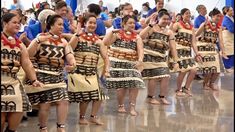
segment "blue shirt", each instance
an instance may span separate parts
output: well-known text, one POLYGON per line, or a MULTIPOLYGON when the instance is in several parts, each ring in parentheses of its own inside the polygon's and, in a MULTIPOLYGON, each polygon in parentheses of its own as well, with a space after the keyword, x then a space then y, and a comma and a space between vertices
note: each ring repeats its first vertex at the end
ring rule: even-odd
MULTIPOLYGON (((120 17, 118 17, 114 19, 112 24, 114 29, 121 29, 122 27, 121 26, 122 18, 120 17)), ((135 30, 137 30, 141 28, 141 25, 137 22, 135 22, 135 30)))
POLYGON ((205 22, 206 19, 205 16, 199 15, 199 16, 195 18, 194 24, 194 28, 199 28, 202 23, 205 22))
POLYGON ((27 36, 30 40, 34 40, 32 39, 36 38, 37 35, 42 32, 41 25, 41 24, 38 20, 35 24, 31 25, 28 26, 25 30, 27 34, 27 36))
POLYGON ((228 16, 224 16, 224 18, 222 22, 222 27, 226 27, 226 28, 229 32, 234 33, 234 23, 228 16))
POLYGON ((102 20, 104 20, 105 21, 109 19, 108 15, 106 13, 102 12, 100 15, 102 20))
POLYGON ((38 20, 30 19, 28 23, 28 25, 32 25, 36 23, 37 21, 38 20))
POLYGON ((96 34, 100 36, 104 36, 106 34, 106 30, 105 25, 102 19, 101 18, 97 18, 96 24, 97 22, 97 27, 95 31, 96 34))
POLYGON ((64 26, 63 33, 71 33, 71 31, 69 27, 69 20, 67 18, 63 18, 64 23, 63 26, 64 26))
POLYGON ((147 17, 151 16, 153 13, 157 11, 157 8, 156 7, 148 11, 147 17))

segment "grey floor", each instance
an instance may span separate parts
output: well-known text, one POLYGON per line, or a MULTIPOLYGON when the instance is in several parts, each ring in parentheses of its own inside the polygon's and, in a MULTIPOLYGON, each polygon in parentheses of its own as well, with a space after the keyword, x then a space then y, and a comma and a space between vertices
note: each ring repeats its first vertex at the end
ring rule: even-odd
MULTIPOLYGON (((172 104, 167 106, 159 105, 150 105, 145 103, 146 95, 146 89, 140 90, 137 100, 137 104, 136 108, 139 113, 138 117, 133 117, 127 114, 120 114, 116 113, 117 105, 115 90, 107 91, 107 93, 110 99, 105 101, 102 105, 102 107, 99 112, 100 119, 106 124, 102 126, 98 126, 91 124, 84 126, 78 125, 78 113, 79 113, 77 104, 71 104, 69 111, 66 127, 67 132, 233 132, 234 130, 234 80, 233 82, 234 77, 233 73, 227 73, 221 75, 218 81, 218 85, 220 90, 217 92, 209 91, 205 91, 201 89, 202 81, 195 80, 192 85, 193 91, 194 96, 190 98, 181 98, 175 97, 174 93, 176 86, 176 75, 172 75, 169 88, 168 99, 172 104)), ((37 117, 31 117, 26 121, 21 123, 18 132, 35 132, 39 131, 37 124, 38 124, 37 117)), ((53 107, 50 114, 48 127, 49 132, 56 132, 56 111, 53 107)), ((88 117, 91 109, 90 105, 87 111, 88 117)))

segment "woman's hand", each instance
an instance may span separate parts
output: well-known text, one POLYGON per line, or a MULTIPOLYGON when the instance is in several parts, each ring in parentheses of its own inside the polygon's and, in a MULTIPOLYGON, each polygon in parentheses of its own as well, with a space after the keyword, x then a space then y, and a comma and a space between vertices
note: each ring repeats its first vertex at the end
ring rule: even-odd
POLYGON ((201 54, 198 53, 195 57, 196 61, 200 63, 204 62, 202 61, 202 57, 201 54))
POLYGON ((46 41, 53 36, 49 34, 45 35, 40 35, 35 38, 39 40, 37 41, 40 41, 40 43, 46 41))
POLYGON ((223 58, 225 59, 229 59, 225 53, 226 52, 221 51, 223 52, 220 53, 223 58))
POLYGON ((75 70, 76 69, 76 65, 66 65, 64 69, 66 72, 71 72, 75 70))
POLYGON ((108 68, 105 68, 103 71, 102 76, 106 77, 110 77, 111 76, 108 68))
POLYGON ((179 64, 177 62, 173 64, 173 70, 176 71, 177 71, 178 67, 179 69, 179 64))
POLYGON ((136 69, 141 72, 143 71, 144 67, 143 66, 143 62, 141 61, 137 61, 135 65, 136 69))
POLYGON ((33 81, 32 85, 35 87, 43 87, 43 83, 42 83, 37 80, 33 81))

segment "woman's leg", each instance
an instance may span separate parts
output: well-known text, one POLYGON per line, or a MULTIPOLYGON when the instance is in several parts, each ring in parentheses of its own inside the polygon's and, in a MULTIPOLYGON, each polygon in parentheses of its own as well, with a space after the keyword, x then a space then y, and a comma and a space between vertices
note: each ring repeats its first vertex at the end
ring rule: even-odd
POLYGON ((67 100, 64 100, 56 102, 57 106, 56 105, 57 115, 57 132, 65 132, 65 128, 64 130, 66 119, 67 119, 68 109, 69 102, 67 100))
POLYGON ((219 76, 220 73, 212 73, 209 86, 212 90, 218 90, 217 86, 215 84, 216 81, 219 76))
POLYGON ((3 132, 4 127, 5 125, 6 117, 7 113, 5 112, 1 112, 1 132, 3 132))
POLYGON ((80 102, 79 106, 80 108, 80 115, 79 124, 83 125, 87 125, 88 123, 88 122, 85 118, 86 111, 88 106, 89 102, 80 102))
POLYGON ((156 91, 157 80, 155 79, 150 79, 148 82, 148 89, 147 102, 151 104, 160 104, 156 99, 155 97, 156 91))
POLYGON ((189 95, 190 96, 192 96, 190 88, 192 81, 193 81, 197 71, 196 69, 191 69, 189 72, 186 82, 185 86, 183 90, 183 91, 189 95))
POLYGON ((160 92, 159 96, 163 104, 168 104, 166 105, 171 104, 166 100, 165 96, 166 97, 168 91, 169 81, 169 77, 165 77, 161 79, 160 86, 160 92))
POLYGON ((209 90, 210 89, 209 86, 209 82, 211 77, 211 73, 208 73, 204 75, 203 89, 205 90, 209 90))
POLYGON ((179 72, 177 79, 177 86, 176 95, 179 96, 184 96, 185 95, 182 91, 182 83, 184 78, 186 74, 186 72, 179 72))
POLYGON ((129 102, 130 104, 129 109, 130 107, 129 111, 130 109, 130 113, 132 116, 136 116, 137 114, 136 109, 135 111, 136 100, 138 93, 139 89, 135 88, 131 88, 130 90, 129 88, 129 102))
POLYGON ((8 119, 8 130, 15 131, 16 131, 18 127, 21 122, 23 116, 23 112, 9 112, 7 117, 8 119))
POLYGON ((102 122, 98 120, 97 115, 98 112, 102 103, 102 101, 100 100, 96 101, 93 101, 92 105, 91 118, 91 122, 96 124, 99 125, 103 125, 103 123, 102 122))
POLYGON ((47 123, 50 110, 50 108, 51 104, 49 103, 43 103, 39 104, 40 109, 39 107, 39 118, 40 132, 47 132, 47 123))
POLYGON ((126 91, 126 89, 122 88, 118 89, 117 90, 117 96, 118 104, 119 108, 118 106, 118 112, 123 113, 127 112, 126 111, 124 106, 124 102, 126 91))

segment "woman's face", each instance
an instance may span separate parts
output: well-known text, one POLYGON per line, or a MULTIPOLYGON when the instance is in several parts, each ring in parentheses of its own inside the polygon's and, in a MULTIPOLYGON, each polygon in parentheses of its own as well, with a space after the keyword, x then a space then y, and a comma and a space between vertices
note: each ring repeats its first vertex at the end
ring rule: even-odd
POLYGON ((170 17, 167 15, 163 15, 159 20, 159 24, 164 27, 166 27, 170 22, 170 17))
POLYGON ((7 23, 4 23, 4 29, 8 31, 9 32, 13 33, 14 34, 18 33, 20 28, 20 22, 19 17, 15 16, 7 23))
POLYGON ((85 24, 85 25, 87 32, 93 32, 91 33, 95 32, 97 26, 96 19, 95 17, 90 17, 86 23, 85 24))
POLYGON ((219 14, 212 16, 212 21, 216 23, 218 23, 220 21, 221 17, 222 14, 219 14))
POLYGON ((63 33, 63 27, 64 29, 63 24, 63 19, 62 18, 58 18, 55 22, 54 25, 51 26, 51 31, 52 29, 54 33, 60 35, 63 33))
POLYGON ((129 6, 125 6, 123 9, 123 14, 124 16, 129 15, 130 15, 131 12, 133 12, 133 8, 132 5, 127 5, 129 6))
POLYGON ((129 18, 127 22, 125 23, 124 24, 124 29, 127 31, 133 31, 135 28, 135 20, 133 18, 129 18))
POLYGON ((233 8, 231 7, 230 7, 227 13, 228 16, 232 17, 234 14, 233 8))
POLYGON ((182 17, 184 21, 190 21, 191 17, 191 13, 190 10, 187 10, 183 15, 182 17))

